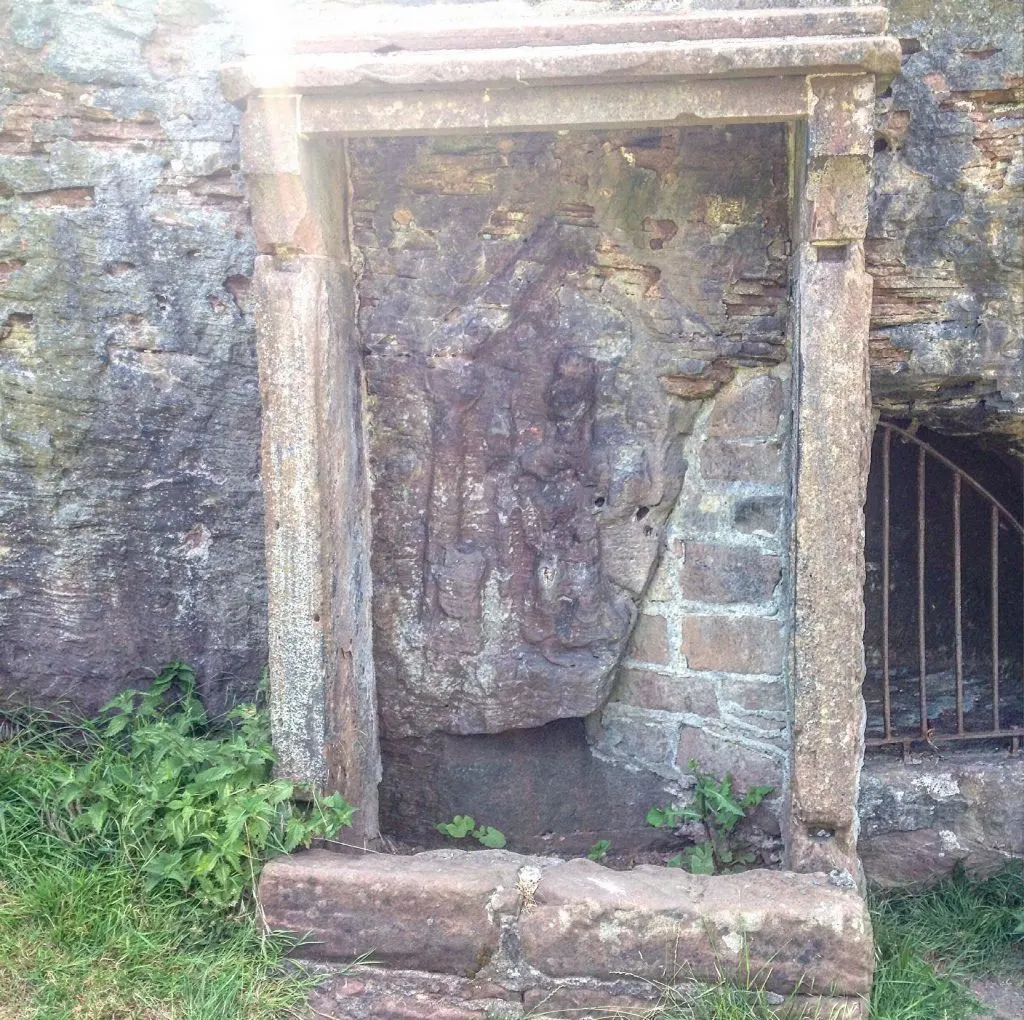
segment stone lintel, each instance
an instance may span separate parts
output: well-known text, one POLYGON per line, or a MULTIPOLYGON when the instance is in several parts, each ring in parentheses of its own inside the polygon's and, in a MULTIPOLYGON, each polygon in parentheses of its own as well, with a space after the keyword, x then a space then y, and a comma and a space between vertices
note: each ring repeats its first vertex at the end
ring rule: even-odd
POLYGON ((478 50, 525 46, 585 45, 623 43, 792 37, 876 35, 885 32, 889 15, 885 6, 738 10, 656 14, 553 16, 538 16, 534 10, 508 5, 505 18, 496 21, 492 4, 460 6, 456 21, 439 18, 439 10, 375 5, 366 11, 346 10, 343 15, 318 19, 316 36, 299 36, 291 48, 296 53, 411 51, 462 49, 469 33, 478 50))
POLYGON ((879 36, 826 37, 599 44, 587 46, 527 46, 503 49, 460 49, 419 52, 302 54, 268 59, 253 57, 224 68, 221 86, 230 101, 240 101, 253 94, 413 92, 424 89, 515 87, 523 91, 540 83, 619 83, 691 78, 712 79, 733 77, 867 73, 886 81, 899 71, 900 49, 897 39, 879 36))
POLYGON ((871 440, 868 334, 873 282, 863 266, 871 154, 864 105, 870 110, 870 88, 864 81, 822 78, 810 81, 814 96, 812 117, 805 130, 799 130, 797 215, 798 375, 796 496, 794 516, 794 690, 787 834, 788 866, 798 871, 842 870, 861 879, 857 851, 857 793, 863 756, 864 505, 871 440))
POLYGON ((583 130, 600 127, 629 127, 637 124, 677 126, 707 123, 762 123, 799 119, 809 115, 808 92, 802 78, 780 77, 702 81, 675 81, 533 87, 527 90, 515 88, 412 92, 402 95, 302 96, 299 105, 300 131, 307 136, 326 134, 360 136, 436 133, 483 133, 511 130, 548 130, 565 127, 583 130))
POLYGON ((376 836, 379 768, 370 630, 368 491, 362 447, 360 366, 351 334, 353 316, 351 272, 343 261, 307 255, 285 258, 260 255, 256 260, 252 287, 263 413, 261 458, 266 510, 266 553, 268 565, 270 708, 279 775, 310 788, 338 790, 357 807, 356 830, 366 836, 376 836))

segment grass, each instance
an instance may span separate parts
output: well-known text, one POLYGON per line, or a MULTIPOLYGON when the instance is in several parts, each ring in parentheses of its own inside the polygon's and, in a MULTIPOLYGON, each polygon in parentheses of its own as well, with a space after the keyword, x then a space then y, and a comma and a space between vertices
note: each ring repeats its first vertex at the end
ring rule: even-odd
MULTIPOLYGON (((51 728, 31 726, 0 736, 0 1020, 276 1020, 308 1016, 304 1004, 315 979, 282 965, 291 943, 284 937, 264 935, 251 906, 225 911, 164 884, 151 889, 136 852, 76 836, 57 793, 84 754, 51 728)), ((965 983, 974 978, 1024 974, 1024 866, 1019 864, 983 882, 959 874, 929 892, 876 897, 871 904, 878 959, 870 1020, 967 1020, 978 1008, 965 983)), ((765 996, 741 992, 723 985, 667 999, 649 1020, 774 1020, 777 1015, 765 996)))
POLYGON ((300 1016, 311 981, 300 975, 283 976, 281 963, 290 943, 282 937, 264 937, 250 907, 228 913, 163 887, 149 890, 137 857, 74 837, 63 823, 57 789, 80 756, 52 735, 22 729, 7 740, 0 739, 0 1020, 265 1020, 300 1016))
POLYGON ((878 961, 872 999, 871 1020, 961 1020, 981 1011, 965 984, 973 978, 1024 976, 1024 865, 1018 862, 992 878, 977 881, 959 873, 930 891, 877 897, 871 905, 878 961))

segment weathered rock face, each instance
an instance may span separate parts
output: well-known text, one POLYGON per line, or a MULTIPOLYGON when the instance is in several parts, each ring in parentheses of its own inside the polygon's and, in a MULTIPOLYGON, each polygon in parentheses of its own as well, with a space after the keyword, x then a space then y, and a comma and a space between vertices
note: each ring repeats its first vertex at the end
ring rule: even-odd
POLYGON ((216 70, 233 28, 214 11, 188 2, 75 4, 0 2, 0 433, 0 700, 71 701, 92 710, 124 683, 177 656, 194 663, 215 706, 233 689, 252 689, 265 659, 265 595, 258 460, 259 402, 246 296, 253 256, 238 164, 237 113, 220 97, 216 70))
POLYGON ((913 406, 913 416, 963 431, 995 430, 1020 438, 1024 393, 1021 368, 1024 345, 1024 147, 1024 11, 1012 0, 984 0, 973 4, 892 0, 890 30, 904 40, 904 70, 879 104, 867 265, 875 278, 873 321, 872 382, 875 405, 898 412, 913 406))
POLYGON ((351 144, 354 238, 364 260, 358 291, 370 397, 369 439, 374 479, 374 548, 376 667, 384 735, 497 732, 595 712, 607 698, 640 602, 664 545, 664 528, 687 472, 684 441, 702 407, 741 366, 773 365, 784 359, 786 205, 784 132, 769 128, 657 131, 639 135, 528 135, 497 139, 392 140, 351 144))
POLYGON ((863 772, 860 799, 861 832, 859 849, 869 881, 883 887, 930 883, 951 873, 957 865, 982 874, 1000 870, 1012 858, 1024 858, 1024 769, 1019 759, 1007 758, 1004 753, 955 753, 908 763, 888 758, 869 760, 863 772))
MULTIPOLYGON (((589 796, 618 798, 607 758, 644 770, 638 795, 684 777, 689 756, 748 781, 781 782, 786 751, 785 629, 778 611, 786 597, 786 422, 765 412, 790 398, 777 318, 783 290, 784 174, 772 129, 610 138, 520 138, 440 151, 412 141, 352 146, 364 176, 357 227, 365 254, 363 325, 374 384, 380 548, 395 554, 380 574, 381 660, 389 732, 410 734, 390 762, 415 772, 417 742, 431 739, 432 760, 461 738, 429 728, 476 732, 582 712, 608 698, 592 737, 602 758, 584 758, 575 722, 558 748, 589 796), (457 247, 450 280, 437 260, 440 244, 457 247), (517 707, 495 710, 491 677, 517 707), (482 672, 469 660, 485 641, 482 672)), ((213 700, 255 681, 266 654, 256 372, 246 294, 253 256, 238 166, 237 112, 220 97, 216 71, 243 31, 224 0, 0 0, 0 699, 72 699, 86 709, 176 654, 196 664, 213 700)), ((906 40, 904 72, 880 103, 869 264, 875 277, 873 380, 875 405, 947 427, 1020 433, 1022 395, 1021 8, 1007 0, 964 3, 892 0, 892 29, 906 40)), ((414 792, 423 806, 457 794, 457 776, 434 797, 437 773, 414 792)), ((541 728, 517 733, 522 760, 551 743, 541 728)), ((563 794, 554 775, 548 805, 563 794)))

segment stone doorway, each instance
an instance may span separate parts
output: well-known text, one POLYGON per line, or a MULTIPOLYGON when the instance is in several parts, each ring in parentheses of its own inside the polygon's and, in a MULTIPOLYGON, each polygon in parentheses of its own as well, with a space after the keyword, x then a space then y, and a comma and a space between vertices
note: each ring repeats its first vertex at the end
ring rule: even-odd
POLYGON ((862 510, 870 431, 866 377, 869 280, 862 269, 873 96, 898 66, 898 43, 884 36, 884 10, 840 7, 819 11, 714 12, 631 17, 539 16, 479 24, 471 35, 414 18, 336 33, 322 25, 288 54, 226 68, 225 91, 245 106, 243 150, 259 251, 254 287, 263 397, 272 705, 281 769, 297 780, 342 791, 358 806, 364 836, 377 835, 381 742, 441 733, 453 740, 586 720, 588 743, 661 780, 679 765, 686 739, 726 763, 737 746, 758 744, 783 781, 783 829, 790 868, 857 871, 855 794, 862 751, 862 510), (759 138, 760 172, 750 177, 746 211, 731 207, 726 180, 751 161, 728 146, 759 138), (671 516, 698 464, 704 483, 685 526, 707 525, 670 549, 671 516), (706 160, 717 187, 663 199, 670 178, 681 186, 691 153, 706 160), (753 272, 720 263, 750 255, 719 241, 730 231, 751 230, 753 272), (716 480, 734 489, 724 541, 710 500, 716 480), (641 666, 686 698, 666 713, 641 666), (771 681, 778 701, 751 705, 750 676, 771 681), (679 557, 672 594, 657 589, 666 551, 679 557), (697 700, 702 672, 713 678, 716 716, 697 700), (728 391, 745 410, 731 418, 711 402, 728 391), (623 392, 608 365, 631 377, 623 392), (723 699, 735 720, 722 726, 723 699), (781 212, 784 148, 786 213, 781 212))

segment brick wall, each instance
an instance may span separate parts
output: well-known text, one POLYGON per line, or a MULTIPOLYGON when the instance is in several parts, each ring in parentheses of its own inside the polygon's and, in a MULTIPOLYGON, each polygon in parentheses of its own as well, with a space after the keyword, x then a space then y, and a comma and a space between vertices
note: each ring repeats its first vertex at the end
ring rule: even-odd
POLYGON ((643 601, 642 612, 610 702, 603 712, 600 748, 606 754, 645 765, 674 780, 686 777, 690 758, 719 775, 732 771, 742 785, 766 783, 782 787, 787 743, 786 631, 788 594, 786 585, 789 404, 789 372, 782 366, 770 372, 743 371, 701 415, 689 440, 687 475, 680 498, 667 526, 666 553, 643 601))

